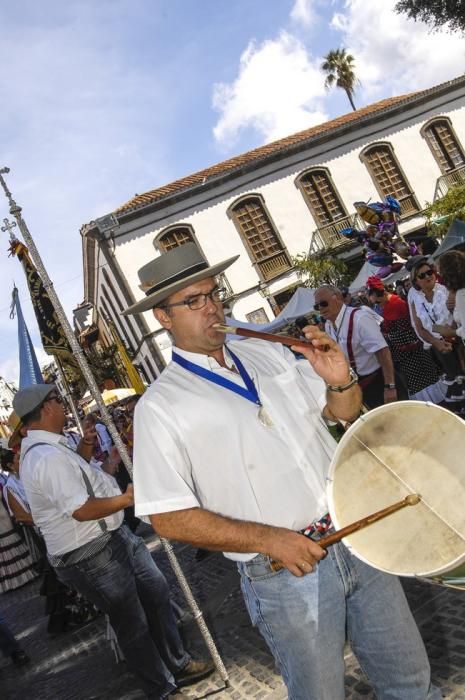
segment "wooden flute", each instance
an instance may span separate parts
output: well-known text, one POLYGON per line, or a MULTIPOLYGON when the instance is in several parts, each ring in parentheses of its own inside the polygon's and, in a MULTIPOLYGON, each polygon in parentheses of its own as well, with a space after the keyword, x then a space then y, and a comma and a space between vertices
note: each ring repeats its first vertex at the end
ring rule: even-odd
POLYGON ((292 336, 273 334, 257 331, 250 329, 231 326, 224 324, 214 324, 213 327, 217 330, 226 334, 235 334, 246 337, 256 338, 279 343, 289 346, 306 346, 312 348, 313 350, 318 349, 324 352, 328 352, 330 349, 329 343, 319 347, 315 347, 312 342, 305 339, 299 339, 292 336))
MULTIPOLYGON (((420 494, 410 494, 403 499, 381 510, 369 515, 342 528, 316 541, 317 544, 324 549, 333 544, 340 541, 345 537, 358 531, 390 515, 407 506, 417 505, 421 500, 420 494)), ((270 565, 273 571, 277 572, 284 568, 282 564, 273 560, 270 565)))

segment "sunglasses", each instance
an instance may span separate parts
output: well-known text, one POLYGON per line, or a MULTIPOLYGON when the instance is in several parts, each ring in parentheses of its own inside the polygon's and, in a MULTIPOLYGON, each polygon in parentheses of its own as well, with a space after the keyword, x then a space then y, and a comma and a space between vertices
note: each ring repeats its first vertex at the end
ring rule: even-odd
POLYGON ((435 275, 435 271, 431 269, 417 275, 417 278, 423 280, 428 277, 433 277, 431 276, 435 275))
POLYGON ((314 309, 318 311, 321 307, 323 309, 328 307, 329 306, 329 302, 325 300, 320 301, 322 302, 318 302, 314 304, 314 309))
POLYGON ((59 395, 51 395, 42 402, 44 403, 55 400, 57 403, 62 404, 63 402, 63 398, 59 395))

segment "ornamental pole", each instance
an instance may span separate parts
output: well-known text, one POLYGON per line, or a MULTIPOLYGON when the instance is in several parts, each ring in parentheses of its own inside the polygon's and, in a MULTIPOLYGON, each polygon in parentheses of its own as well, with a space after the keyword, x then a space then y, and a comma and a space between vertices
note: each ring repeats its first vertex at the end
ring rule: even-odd
MULTIPOLYGON (((10 213, 15 219, 23 237, 33 262, 48 294, 75 358, 81 370, 91 394, 109 431, 114 443, 129 474, 132 478, 133 469, 130 457, 107 408, 102 399, 99 389, 83 351, 77 340, 41 258, 31 234, 21 214, 22 209, 14 200, 3 176, 11 171, 8 167, 2 167, 0 171, 0 182, 10 206, 10 213)), ((199 628, 217 670, 226 686, 229 686, 229 677, 223 662, 204 619, 203 614, 196 602, 190 587, 170 543, 165 538, 160 538, 173 570, 199 628)))

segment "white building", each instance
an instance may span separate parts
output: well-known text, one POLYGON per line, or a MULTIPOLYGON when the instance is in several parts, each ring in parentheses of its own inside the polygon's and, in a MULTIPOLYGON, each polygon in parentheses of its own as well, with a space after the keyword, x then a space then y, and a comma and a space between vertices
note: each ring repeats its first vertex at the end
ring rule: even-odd
POLYGON ((46 383, 51 383, 55 384, 60 395, 64 397, 68 394, 67 390, 62 380, 62 377, 58 369, 55 359, 51 359, 49 363, 41 367, 41 371, 43 378, 46 383))
POLYGON ((17 390, 13 384, 0 377, 0 437, 8 437, 11 433, 8 424, 8 419, 13 409, 13 398, 17 390))
POLYGON ((161 370, 170 342, 149 311, 138 317, 121 317, 121 310, 144 295, 138 288, 137 270, 151 258, 191 239, 211 264, 238 253, 241 258, 226 272, 225 283, 229 286, 233 316, 245 320, 269 319, 287 300, 297 281, 291 257, 306 251, 325 252, 348 258, 360 253, 338 232, 347 226, 360 223, 354 214, 353 201, 379 200, 390 193, 400 200, 402 208, 402 234, 418 231, 424 228, 423 205, 446 191, 450 184, 465 181, 465 76, 417 93, 389 98, 230 159, 131 199, 115 211, 82 227, 85 299, 97 312, 113 319, 123 339, 137 355, 135 360, 148 382, 161 370))

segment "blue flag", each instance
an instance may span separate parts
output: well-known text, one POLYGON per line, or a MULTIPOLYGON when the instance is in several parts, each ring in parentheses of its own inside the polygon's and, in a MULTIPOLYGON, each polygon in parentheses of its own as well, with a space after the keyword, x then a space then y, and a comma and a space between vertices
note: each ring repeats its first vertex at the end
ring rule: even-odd
POLYGON ((15 312, 18 320, 18 335, 19 353, 20 371, 19 390, 23 389, 28 386, 44 382, 38 363, 34 348, 23 316, 18 294, 18 290, 15 286, 12 293, 12 304, 10 318, 14 318, 15 312))

